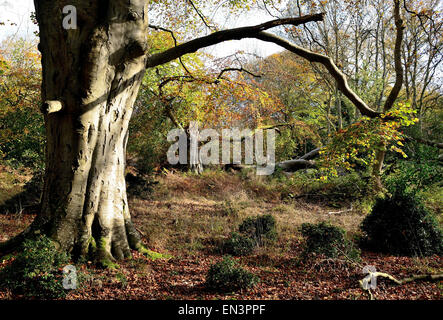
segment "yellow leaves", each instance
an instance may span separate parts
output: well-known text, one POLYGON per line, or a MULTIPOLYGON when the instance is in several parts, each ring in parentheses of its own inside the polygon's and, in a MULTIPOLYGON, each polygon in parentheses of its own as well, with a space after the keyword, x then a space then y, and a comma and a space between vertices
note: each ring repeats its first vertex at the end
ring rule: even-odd
POLYGON ((407 158, 407 156, 403 150, 395 146, 391 146, 391 151, 394 151, 400 154, 405 158, 407 158))
POLYGON ((353 169, 355 165, 370 166, 375 160, 375 155, 377 151, 381 150, 380 145, 385 145, 388 149, 401 155, 407 159, 406 153, 400 148, 405 146, 402 141, 403 137, 399 131, 401 127, 409 126, 416 123, 418 119, 411 116, 416 112, 410 108, 409 104, 400 103, 381 119, 372 119, 364 118, 359 122, 337 132, 325 149, 320 153, 321 157, 320 162, 321 166, 326 168, 339 167, 349 170, 353 169), (389 116, 389 120, 385 119, 389 116))

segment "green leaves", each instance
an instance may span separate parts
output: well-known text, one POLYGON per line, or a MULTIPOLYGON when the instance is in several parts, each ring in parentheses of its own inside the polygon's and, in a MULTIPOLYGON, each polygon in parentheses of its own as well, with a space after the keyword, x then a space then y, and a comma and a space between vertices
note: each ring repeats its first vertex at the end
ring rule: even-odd
POLYGON ((257 284, 259 280, 258 277, 240 267, 234 259, 228 256, 221 261, 211 266, 208 272, 206 279, 206 286, 211 289, 223 292, 235 291, 243 289, 247 289, 257 284))
POLYGON ((348 171, 352 171, 360 167, 364 168, 373 165, 376 160, 376 155, 378 151, 386 151, 388 147, 390 150, 399 153, 402 157, 407 158, 406 153, 401 149, 402 145, 403 135, 400 130, 405 127, 415 124, 418 120, 415 116, 415 111, 410 108, 409 104, 398 103, 393 109, 379 118, 372 119, 365 117, 360 121, 353 124, 343 130, 338 131, 332 138, 330 142, 320 153, 321 154, 320 165, 324 175, 322 179, 325 180, 330 176, 336 176, 338 167, 348 171))
POLYGON ((34 168, 43 167, 45 137, 44 136, 44 121, 39 109, 41 81, 40 55, 37 50, 36 43, 20 39, 16 40, 5 40, 0 47, 0 154, 1 158, 16 166, 23 165, 34 168))
POLYGON ((68 257, 64 254, 58 252, 50 239, 44 236, 40 236, 33 240, 28 240, 23 243, 21 250, 10 264, 0 271, 0 285, 8 288, 18 294, 23 294, 28 297, 49 298, 49 299, 65 297, 66 293, 62 285, 62 275, 60 268, 68 262, 68 257))

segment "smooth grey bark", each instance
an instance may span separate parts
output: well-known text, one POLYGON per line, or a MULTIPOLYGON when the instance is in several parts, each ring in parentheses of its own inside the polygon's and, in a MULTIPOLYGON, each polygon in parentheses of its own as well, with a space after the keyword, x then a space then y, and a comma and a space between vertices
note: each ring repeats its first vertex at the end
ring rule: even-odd
POLYGON ((128 205, 124 175, 125 165, 125 152, 128 135, 128 125, 137 94, 146 69, 146 34, 148 26, 147 1, 142 0, 84 1, 69 1, 77 8, 78 20, 78 29, 66 30, 62 28, 62 10, 65 1, 35 0, 36 15, 40 30, 40 40, 39 49, 42 54, 43 79, 42 88, 43 111, 45 116, 47 141, 45 181, 40 213, 30 228, 30 232, 38 230, 50 236, 64 251, 85 255, 95 247, 98 258, 106 260, 122 259, 131 255, 130 248, 137 249, 142 243, 131 221, 128 205))

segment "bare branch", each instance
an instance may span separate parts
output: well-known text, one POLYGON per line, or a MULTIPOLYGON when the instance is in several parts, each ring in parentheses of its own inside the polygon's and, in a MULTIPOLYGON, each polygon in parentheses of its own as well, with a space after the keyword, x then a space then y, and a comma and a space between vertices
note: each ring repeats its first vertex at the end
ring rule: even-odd
POLYGON ((245 27, 230 29, 216 32, 204 37, 198 38, 169 49, 163 52, 155 54, 149 57, 148 56, 146 67, 154 67, 169 62, 187 54, 195 52, 200 49, 226 41, 233 40, 240 40, 244 38, 254 38, 259 32, 283 25, 292 25, 296 26, 310 22, 323 20, 324 14, 319 14, 311 15, 295 18, 289 18, 273 20, 256 26, 245 27))
POLYGON ((340 90, 359 110, 364 115, 372 118, 380 116, 380 113, 375 111, 366 105, 366 103, 349 87, 346 76, 335 64, 331 58, 325 55, 312 52, 312 51, 302 48, 284 39, 269 33, 264 32, 260 32, 255 38, 265 41, 274 43, 281 46, 290 51, 312 62, 320 63, 325 66, 331 75, 336 80, 340 90))
POLYGON ((255 74, 250 71, 247 70, 242 67, 239 68, 226 68, 221 71, 218 76, 217 79, 221 79, 224 73, 234 71, 240 72, 244 72, 252 76, 257 78, 261 78, 263 76, 255 74))

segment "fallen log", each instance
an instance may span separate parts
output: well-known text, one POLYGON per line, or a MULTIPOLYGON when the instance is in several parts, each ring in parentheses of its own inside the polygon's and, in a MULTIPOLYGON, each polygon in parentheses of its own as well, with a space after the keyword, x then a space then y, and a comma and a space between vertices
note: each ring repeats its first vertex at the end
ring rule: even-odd
POLYGON ((317 166, 315 162, 310 160, 298 159, 294 159, 296 160, 289 160, 282 162, 276 164, 277 167, 282 169, 286 171, 295 171, 303 169, 316 168, 317 166))
POLYGON ((305 160, 311 160, 317 157, 319 154, 321 150, 321 148, 317 148, 307 153, 303 156, 298 159, 305 160))

